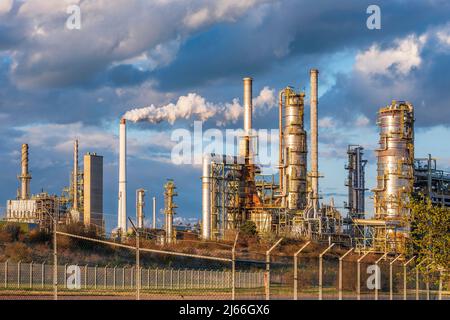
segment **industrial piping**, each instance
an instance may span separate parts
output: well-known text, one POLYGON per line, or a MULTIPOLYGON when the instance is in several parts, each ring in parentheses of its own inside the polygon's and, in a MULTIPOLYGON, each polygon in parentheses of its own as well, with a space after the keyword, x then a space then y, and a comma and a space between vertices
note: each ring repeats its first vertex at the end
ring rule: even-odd
POLYGON ((318 75, 319 71, 316 69, 310 69, 310 85, 311 89, 310 104, 310 111, 311 133, 311 179, 312 199, 314 214, 315 218, 317 218, 319 206, 319 193, 318 195, 319 187, 318 180, 319 176, 318 165, 318 75))
POLYGON ((120 120, 119 135, 119 183, 118 206, 118 228, 122 233, 126 232, 127 221, 126 220, 127 215, 126 210, 126 206, 127 202, 126 197, 126 122, 125 118, 120 120))
POLYGON ((211 240, 211 233, 213 221, 212 221, 211 198, 211 165, 214 163, 219 163, 237 164, 242 163, 243 159, 241 157, 237 157, 226 155, 206 154, 203 158, 202 190, 202 228, 201 235, 204 240, 211 240))

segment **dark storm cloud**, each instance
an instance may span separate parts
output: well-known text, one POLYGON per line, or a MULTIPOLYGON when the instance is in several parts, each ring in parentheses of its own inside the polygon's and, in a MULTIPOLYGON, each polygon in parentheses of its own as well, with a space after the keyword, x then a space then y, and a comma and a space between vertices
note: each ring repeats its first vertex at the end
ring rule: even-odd
POLYGON ((412 32, 421 33, 431 26, 440 24, 447 21, 450 14, 450 4, 444 1, 408 1, 407 6, 405 1, 378 1, 382 14, 382 30, 370 31, 366 26, 366 9, 373 1, 334 0, 320 1, 300 1, 288 0, 278 3, 268 4, 250 13, 248 18, 235 24, 219 25, 209 31, 190 38, 182 47, 176 60, 171 64, 158 70, 154 74, 162 90, 174 90, 200 86, 218 78, 230 78, 242 76, 243 69, 248 74, 257 75, 272 71, 275 66, 282 64, 287 69, 294 60, 302 60, 314 63, 323 55, 328 55, 346 49, 363 47, 377 41, 389 41, 406 35, 412 32))

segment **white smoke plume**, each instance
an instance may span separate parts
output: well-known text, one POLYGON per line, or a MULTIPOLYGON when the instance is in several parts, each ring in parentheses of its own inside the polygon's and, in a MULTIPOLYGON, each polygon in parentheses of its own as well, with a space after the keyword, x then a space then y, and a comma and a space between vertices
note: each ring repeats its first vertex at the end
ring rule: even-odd
MULTIPOLYGON (((191 119, 203 121, 214 119, 217 125, 224 125, 230 122, 235 123, 239 118, 243 112, 243 107, 237 98, 233 99, 231 103, 214 103, 206 101, 206 99, 195 93, 190 93, 185 96, 180 96, 177 102, 158 107, 152 104, 146 107, 133 109, 126 112, 123 117, 128 120, 134 122, 139 122, 146 121, 152 123, 159 123, 165 120, 172 125, 179 119, 191 119)), ((253 105, 254 109, 259 109, 266 112, 276 105, 275 90, 267 87, 264 87, 256 98, 253 99, 253 105)))

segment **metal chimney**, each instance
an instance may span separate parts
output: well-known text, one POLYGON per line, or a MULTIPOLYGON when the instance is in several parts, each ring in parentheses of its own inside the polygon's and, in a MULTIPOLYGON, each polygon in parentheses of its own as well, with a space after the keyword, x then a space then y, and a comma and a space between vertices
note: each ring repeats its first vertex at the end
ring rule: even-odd
POLYGON ((311 176, 312 198, 314 213, 316 216, 319 208, 319 196, 318 192, 319 188, 318 183, 319 174, 318 167, 318 75, 319 71, 316 69, 310 69, 310 86, 311 88, 310 103, 311 139, 311 176))
POLYGON ((119 183, 118 206, 118 228, 123 232, 121 233, 126 233, 126 229, 127 223, 126 219, 127 215, 126 210, 127 201, 126 196, 126 122, 125 118, 120 120, 119 137, 119 183))
POLYGON ((20 195, 20 199, 22 200, 26 200, 30 198, 30 185, 31 175, 29 174, 28 167, 28 163, 29 159, 28 158, 29 154, 28 149, 28 144, 22 144, 21 153, 21 174, 19 177, 20 183, 21 181, 20 195))
POLYGON ((244 104, 244 138, 242 141, 241 150, 240 154, 246 159, 250 159, 250 143, 252 127, 252 108, 253 110, 252 101, 252 77, 247 77, 243 79, 244 87, 243 106, 244 104))

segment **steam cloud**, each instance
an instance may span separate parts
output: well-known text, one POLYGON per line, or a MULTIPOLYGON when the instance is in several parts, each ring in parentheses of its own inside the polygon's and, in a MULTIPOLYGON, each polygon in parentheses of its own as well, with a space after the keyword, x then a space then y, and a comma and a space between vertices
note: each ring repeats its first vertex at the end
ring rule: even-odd
MULTIPOLYGON (((141 108, 137 108, 127 111, 123 117, 127 120, 134 122, 146 121, 152 123, 159 123, 165 120, 172 125, 179 119, 191 119, 203 121, 211 119, 216 120, 217 125, 224 125, 230 122, 235 123, 239 118, 243 112, 243 107, 237 98, 233 99, 231 103, 217 104, 209 102, 203 97, 195 93, 190 93, 185 96, 180 96, 176 104, 172 103, 163 106, 157 107, 153 104, 149 106, 141 108)), ((276 103, 275 90, 268 87, 264 87, 256 98, 253 99, 253 105, 254 109, 259 109, 263 112, 270 110, 276 103)))

